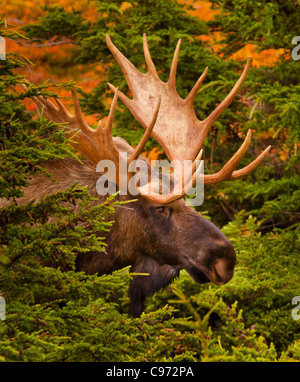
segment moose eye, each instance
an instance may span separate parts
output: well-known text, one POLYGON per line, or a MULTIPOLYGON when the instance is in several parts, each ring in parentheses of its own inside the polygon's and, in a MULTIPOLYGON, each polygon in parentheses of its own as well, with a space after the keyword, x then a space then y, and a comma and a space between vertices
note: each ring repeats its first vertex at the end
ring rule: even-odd
POLYGON ((155 211, 157 214, 161 214, 165 212, 166 208, 163 206, 158 206, 160 207, 156 207, 155 211))

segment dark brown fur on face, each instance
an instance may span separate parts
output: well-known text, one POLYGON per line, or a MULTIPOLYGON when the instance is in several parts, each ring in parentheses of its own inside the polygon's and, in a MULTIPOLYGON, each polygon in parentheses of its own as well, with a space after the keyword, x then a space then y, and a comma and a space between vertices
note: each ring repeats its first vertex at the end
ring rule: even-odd
MULTIPOLYGON (((148 273, 148 276, 134 276, 130 283, 129 291, 130 299, 130 310, 133 316, 139 316, 143 311, 145 298, 153 294, 170 283, 179 273, 181 269, 185 269, 197 283, 203 283, 211 281, 217 284, 224 284, 232 278, 236 259, 234 250, 228 239, 223 235, 219 229, 188 206, 182 199, 164 206, 151 203, 138 195, 138 201, 127 204, 123 207, 116 207, 114 215, 108 219, 115 221, 109 233, 106 234, 106 253, 99 253, 91 252, 79 254, 76 263, 76 270, 98 275, 107 274, 126 266, 131 265, 132 272, 139 273, 148 273)), ((98 199, 97 203, 102 203, 106 198, 98 195, 96 191, 96 182, 100 175, 95 171, 95 167, 88 162, 81 163, 75 159, 53 160, 45 164, 46 169, 51 172, 55 180, 38 174, 24 191, 24 196, 18 200, 18 204, 25 204, 31 200, 39 201, 42 197, 65 189, 76 182, 82 186, 88 186, 89 193, 98 199)), ((125 147, 129 153, 132 149, 125 145, 124 141, 120 140, 118 144, 124 151, 125 147)), ((118 200, 130 200, 130 196, 118 196, 118 200)), ((5 206, 9 201, 0 200, 0 206, 5 206)))

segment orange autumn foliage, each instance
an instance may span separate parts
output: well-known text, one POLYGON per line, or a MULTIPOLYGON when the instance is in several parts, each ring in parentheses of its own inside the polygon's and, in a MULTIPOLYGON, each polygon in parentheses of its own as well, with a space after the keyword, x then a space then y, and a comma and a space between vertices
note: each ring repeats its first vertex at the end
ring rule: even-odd
MULTIPOLYGON (((34 63, 34 67, 25 69, 25 74, 30 81, 41 83, 50 77, 51 81, 61 81, 73 79, 87 91, 91 90, 97 83, 102 72, 101 66, 96 64, 90 65, 77 65, 70 68, 49 68, 45 61, 45 57, 52 56, 68 57, 73 48, 72 44, 67 44, 48 46, 38 46, 34 47, 31 43, 20 45, 16 41, 7 40, 7 52, 18 52, 29 58, 34 63)), ((30 22, 35 22, 42 16, 44 12, 41 8, 42 2, 35 0, 2 0, 1 4, 8 23, 14 25, 16 29, 30 22)), ((234 59, 246 59, 250 54, 253 58, 253 66, 270 65, 275 63, 282 51, 272 49, 266 50, 260 53, 255 52, 255 44, 249 44, 231 57, 234 59)), ((94 3, 83 0, 48 0, 43 3, 50 5, 63 6, 66 11, 71 11, 74 9, 83 11, 83 17, 93 22, 97 20, 97 11, 94 3)), ((210 0, 199 0, 194 3, 195 11, 189 11, 200 19, 205 21, 212 20, 214 16, 219 11, 210 9, 210 0)), ((220 33, 213 32, 210 36, 202 35, 201 40, 218 54, 220 47, 218 43, 221 37, 220 33)), ((180 0, 180 2, 191 3, 191 0, 180 0)))
MULTIPOLYGON (((284 49, 270 49, 259 52, 256 51, 256 44, 248 44, 243 48, 234 54, 229 58, 236 60, 246 60, 250 56, 253 58, 252 65, 257 67, 262 66, 266 66, 273 65, 277 62, 280 55, 284 53, 284 49)), ((209 0, 199 0, 194 2, 195 11, 191 11, 191 14, 195 15, 201 20, 208 21, 213 19, 215 14, 219 14, 219 10, 212 10, 210 7, 211 5, 209 0)), ((212 32, 210 36, 204 35, 201 36, 203 43, 211 48, 215 53, 219 53, 221 46, 218 42, 221 38, 221 33, 217 32, 212 32)), ((180 0, 180 2, 191 4, 193 3, 191 0, 180 0)))

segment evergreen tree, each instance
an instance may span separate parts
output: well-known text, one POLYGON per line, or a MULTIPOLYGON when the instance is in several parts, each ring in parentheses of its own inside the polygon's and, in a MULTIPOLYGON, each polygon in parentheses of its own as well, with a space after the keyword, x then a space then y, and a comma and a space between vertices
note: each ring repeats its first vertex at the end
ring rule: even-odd
MULTIPOLYGON (((82 92, 81 103, 87 114, 96 112, 103 116, 110 93, 107 88, 107 80, 127 93, 124 77, 105 44, 105 34, 109 34, 117 47, 141 70, 145 70, 142 48, 142 33, 147 33, 150 50, 162 80, 166 80, 177 40, 182 38, 176 88, 183 98, 188 93, 207 65, 210 71, 194 103, 199 119, 207 116, 230 90, 240 74, 244 63, 230 58, 233 53, 250 43, 256 44, 258 50, 284 48, 285 52, 275 66, 252 68, 240 96, 222 115, 216 123, 206 142, 206 172, 217 171, 239 146, 248 128, 255 130, 249 152, 241 164, 246 165, 269 143, 274 147, 271 156, 249 178, 206 188, 203 213, 221 225, 237 251, 238 263, 234 279, 226 286, 197 285, 184 272, 171 288, 160 292, 148 301, 146 312, 137 320, 127 315, 127 285, 130 278, 127 268, 109 276, 100 277, 42 267, 40 259, 66 260, 71 268, 78 252, 88 247, 103 250, 105 242, 93 233, 109 229, 102 220, 113 211, 114 201, 89 210, 90 198, 86 190, 75 185, 70 189, 44 199, 39 203, 20 206, 15 202, 31 177, 43 170, 42 161, 77 155, 68 147, 62 126, 57 126, 41 117, 34 118, 26 111, 23 99, 33 95, 42 94, 47 97, 54 95, 54 84, 32 85, 26 93, 15 87, 25 79, 17 74, 17 69, 28 61, 11 53, 5 61, 1 61, 0 136, 1 158, 0 197, 11 198, 12 205, 0 210, 0 289, 7 302, 7 318, 0 322, 0 356, 1 360, 36 361, 225 361, 255 361, 300 360, 299 322, 292 319, 292 300, 299 292, 299 211, 300 201, 299 152, 298 147, 300 126, 299 111, 299 63, 290 57, 291 39, 298 32, 299 8, 294 1, 243 1, 211 0, 212 5, 220 11, 213 21, 205 23, 192 16, 185 5, 169 0, 150 1, 133 0, 96 1, 98 16, 95 22, 85 20, 79 11, 66 12, 63 7, 44 6, 45 15, 38 22, 27 25, 21 32, 40 45, 46 41, 58 42, 67 39, 73 43, 73 65, 101 62, 105 73, 92 93, 82 92), (200 36, 215 31, 223 32, 223 52, 216 55, 200 36), (74 198, 83 204, 78 213, 60 202, 74 202, 74 198), (49 217, 56 217, 56 224, 46 224, 49 217)), ((143 131, 120 103, 114 133, 136 145, 143 131)), ((2 18, 2 36, 19 39, 23 37, 5 28, 2 18)), ((58 85, 68 87, 75 84, 69 82, 58 85)), ((150 141, 148 149, 157 144, 150 141)))

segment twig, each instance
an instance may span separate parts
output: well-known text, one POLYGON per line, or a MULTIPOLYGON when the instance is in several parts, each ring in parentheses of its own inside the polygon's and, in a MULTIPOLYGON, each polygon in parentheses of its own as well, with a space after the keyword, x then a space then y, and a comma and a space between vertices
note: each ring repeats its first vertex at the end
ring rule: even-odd
POLYGON ((75 44, 75 42, 73 41, 69 41, 65 40, 67 41, 62 41, 46 43, 42 44, 24 44, 20 42, 18 43, 22 46, 27 47, 39 47, 52 46, 62 44, 75 44))
POLYGON ((232 219, 233 217, 231 213, 229 212, 221 200, 220 203, 220 204, 223 209, 229 218, 232 219))

